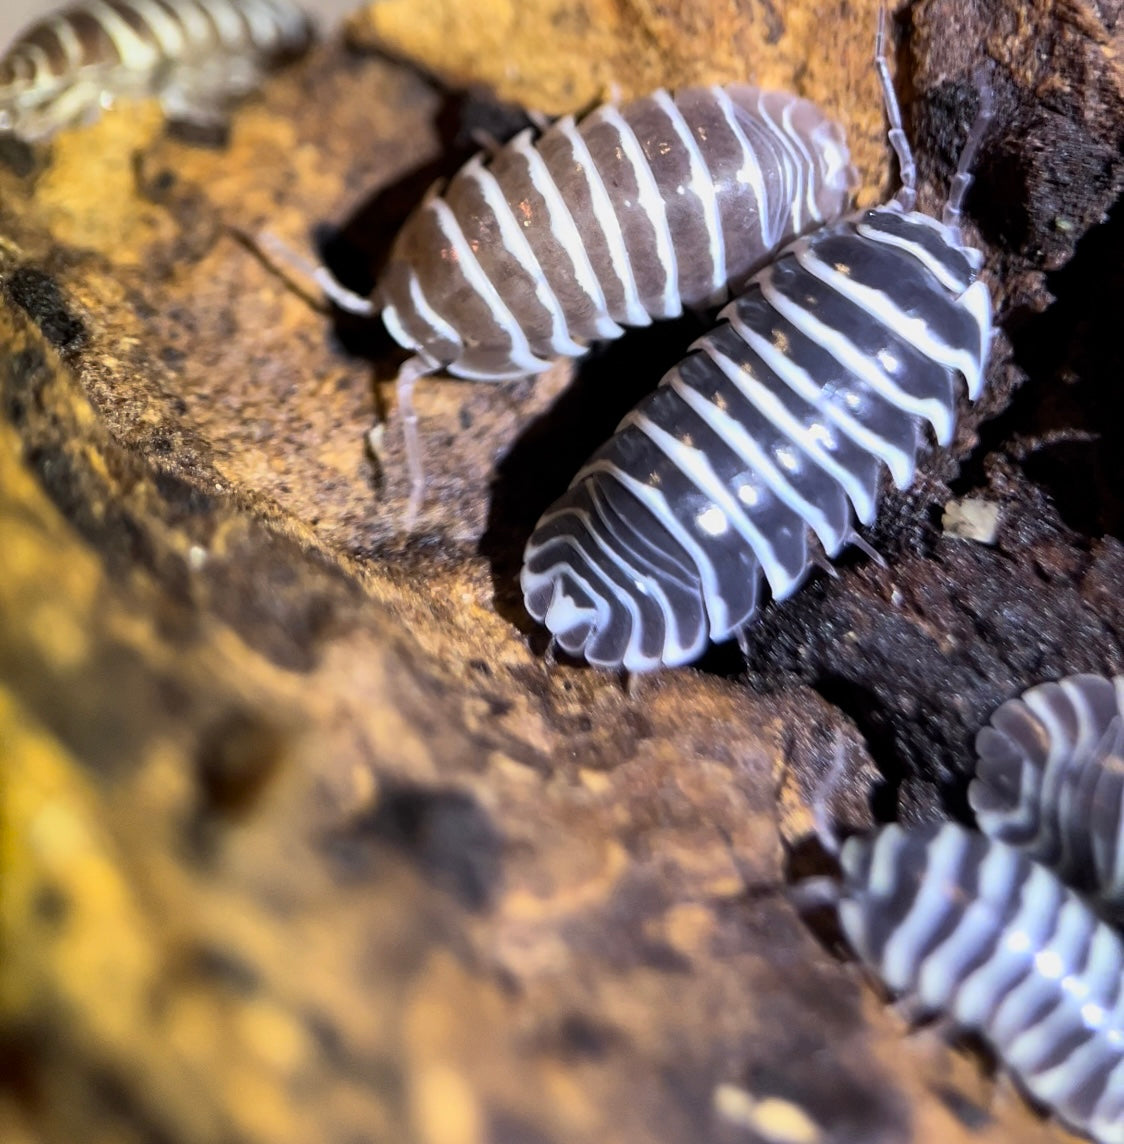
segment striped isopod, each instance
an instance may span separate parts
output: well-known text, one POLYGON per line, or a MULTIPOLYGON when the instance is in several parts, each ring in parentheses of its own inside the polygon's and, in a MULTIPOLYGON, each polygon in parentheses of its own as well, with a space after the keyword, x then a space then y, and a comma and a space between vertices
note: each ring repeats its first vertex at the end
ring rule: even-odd
POLYGON ((845 841, 841 854, 843 881, 838 908, 841 927, 854 951, 893 991, 914 996, 929 1010, 947 1014, 963 1028, 980 1032, 1020 1084, 1070 1126, 1102 1144, 1124 1144, 1124 944, 1116 931, 1097 918, 1077 893, 1018 849, 947 822, 906 830, 896 825, 845 841))
POLYGON ((1124 675, 1112 680, 1096 675, 1078 675, 1032 688, 999 707, 975 740, 978 759, 976 776, 969 788, 969 799, 982 831, 1021 849, 1056 872, 1068 884, 1091 893, 1117 917, 1124 905, 1124 675))
POLYGON ((35 22, 14 42, 0 62, 0 129, 30 142, 45 139, 64 126, 89 121, 116 98, 159 96, 170 117, 205 124, 221 123, 226 104, 254 89, 263 70, 302 53, 312 41, 314 29, 305 13, 287 0, 88 0, 35 22))
POLYGON ((691 308, 720 305, 779 244, 844 212, 856 179, 841 128, 805 99, 740 84, 655 93, 627 103, 602 105, 577 122, 570 115, 551 124, 536 141, 528 129, 489 156, 477 155, 455 175, 442 194, 431 193, 403 225, 371 301, 356 297, 320 273, 325 290, 344 308, 367 314, 380 308, 384 325, 397 342, 414 353, 399 373, 398 390, 412 480, 411 517, 420 501, 423 479, 410 393, 417 378, 440 369, 470 379, 499 380, 541 373, 559 356, 582 356, 593 341, 620 337, 625 326, 643 326, 691 308))
POLYGON ((740 635, 756 611, 762 571, 776 600, 794 593, 810 567, 809 530, 830 557, 854 539, 852 511, 864 525, 873 522, 883 463, 900 489, 911 484, 926 420, 943 446, 953 437, 959 375, 971 399, 979 396, 990 342, 991 304, 986 285, 977 278, 983 255, 963 243, 957 225, 971 161, 991 112, 986 100, 963 150, 942 223, 915 210, 915 171, 882 50, 881 20, 876 56, 903 186, 889 205, 860 212, 790 244, 720 315, 720 325, 692 345, 692 351, 628 417, 541 519, 526 547, 521 582, 528 612, 548 627, 561 648, 596 665, 639 671, 689 662, 713 641, 740 635))

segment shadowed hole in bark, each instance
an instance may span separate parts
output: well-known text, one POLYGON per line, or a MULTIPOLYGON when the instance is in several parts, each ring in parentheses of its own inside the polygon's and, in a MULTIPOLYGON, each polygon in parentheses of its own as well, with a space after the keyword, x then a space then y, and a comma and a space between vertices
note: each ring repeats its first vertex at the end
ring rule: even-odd
POLYGON ((186 968, 190 975, 229 994, 244 998, 254 996, 263 987, 260 971, 237 953, 213 944, 200 944, 189 951, 186 960, 186 968))
POLYGON ((325 839, 325 849, 342 881, 362 880, 373 873, 378 864, 377 849, 384 845, 406 856, 428 880, 454 896, 465 908, 476 912, 487 908, 498 892, 502 877, 503 839, 489 816, 472 795, 464 792, 381 780, 378 803, 372 811, 325 839))
POLYGON ((1068 109, 1064 114, 1043 104, 1004 112, 1002 132, 995 131, 981 150, 968 209, 987 240, 998 249, 1013 251, 1043 266, 1058 265, 1071 255, 1073 234, 1082 232, 1097 219, 1089 216, 1090 204, 1111 196, 1119 155, 1109 141, 1097 138, 1080 112, 1068 109))
POLYGON ((10 1022, 0 1038, 0 1094, 15 1108, 55 1124, 55 1133, 42 1139, 69 1139, 73 1137, 58 1132, 54 1105, 64 1100, 68 1115, 76 1117, 75 1123, 98 1123, 108 1139, 134 1141, 138 1144, 177 1144, 180 1138, 166 1127, 154 1103, 146 1103, 123 1073, 97 1064, 66 1046, 60 1027, 66 1020, 57 1013, 53 1022, 41 1021, 35 1025, 10 1022))
POLYGON ((1073 259, 1063 269, 1046 277, 1048 289, 1055 299, 1045 313, 1021 322, 1013 335, 1015 359, 1029 377, 1007 412, 981 428, 982 447, 951 488, 959 494, 987 483, 982 461, 990 451, 1002 449, 1016 458, 1027 478, 1049 496, 1065 524, 1083 537, 1124 536, 1124 389, 1118 383, 1124 372, 1124 357, 1118 327, 1119 300, 1124 294, 1124 199, 1116 203, 1107 220, 1084 236, 1073 259))
POLYGON ((221 717, 205 731, 195 755, 195 766, 201 801, 200 812, 239 818, 252 809, 282 761, 285 739, 280 729, 251 712, 236 709, 221 717))
MULTIPOLYGON (((323 555, 248 519, 244 529, 231 531, 220 556, 208 552, 200 578, 211 609, 254 649, 289 670, 308 671, 315 666, 323 643, 346 624, 361 595, 349 575, 323 555)), ((60 447, 44 445, 30 450, 27 460, 51 498, 69 520, 102 554, 108 565, 123 574, 138 565, 149 571, 178 605, 195 609, 200 587, 179 553, 169 550, 139 511, 142 506, 100 493, 101 475, 90 473, 83 459, 60 447)), ((188 528, 195 517, 217 517, 222 503, 171 473, 146 474, 160 496, 158 520, 188 528)), ((120 469, 121 480, 132 470, 140 471, 142 462, 131 454, 113 451, 109 461, 120 469)), ((206 551, 206 535, 199 537, 201 550, 206 551)))
POLYGON ((42 1029, 23 1027, 10 1024, 0 1036, 0 1061, 4 1061, 0 1073, 0 1091, 6 1100, 32 1113, 42 1112, 46 1096, 41 1072, 43 1056, 47 1055, 45 1047, 42 1043, 46 1038, 42 1029))
POLYGON ((346 573, 318 550, 304 548, 293 540, 255 527, 228 545, 226 551, 205 566, 211 609, 253 648, 287 670, 307 672, 317 667, 323 646, 348 626, 361 601, 359 589, 346 573))
POLYGON ((71 915, 73 903, 64 889, 51 882, 45 882, 37 887, 32 900, 32 911, 37 921, 45 927, 56 930, 61 930, 71 915))
POLYGON ((72 313, 58 285, 50 275, 35 267, 25 266, 16 269, 4 278, 4 289, 9 298, 19 306, 36 324, 50 343, 63 354, 73 354, 83 347, 87 339, 87 332, 84 323, 72 313))
POLYGON ((888 822, 896 819, 898 791, 906 775, 900 755, 891 717, 870 686, 863 681, 825 674, 814 683, 815 689, 825 700, 844 714, 857 727, 866 747, 883 780, 869 790, 868 803, 876 822, 888 822))
POLYGON ((3 394, 4 413, 15 428, 22 429, 33 409, 41 405, 41 391, 49 381, 50 375, 44 354, 37 346, 15 352, 7 361, 6 376, 0 376, 0 390, 3 394))
POLYGON ((535 1032, 533 1039, 535 1048, 555 1059, 566 1061, 604 1061, 617 1049, 623 1046, 624 1042, 621 1031, 609 1023, 589 1014, 578 1011, 572 1011, 547 1022, 535 1032))
POLYGON ((218 121, 201 121, 182 116, 168 118, 164 125, 164 130, 168 136, 190 145, 217 151, 225 151, 229 149, 231 130, 231 125, 228 120, 218 121))
POLYGON ((43 156, 38 154, 33 146, 10 133, 0 133, 0 162, 19 178, 25 178, 35 173, 46 165, 43 156))

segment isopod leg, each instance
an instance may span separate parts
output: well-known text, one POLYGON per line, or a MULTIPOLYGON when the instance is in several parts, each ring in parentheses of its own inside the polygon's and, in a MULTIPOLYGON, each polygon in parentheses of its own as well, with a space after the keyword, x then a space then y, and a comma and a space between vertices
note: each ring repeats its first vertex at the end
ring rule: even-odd
POLYGON ((841 848, 840 840, 830 817, 830 801, 845 783, 848 770, 849 756, 848 744, 843 735, 837 731, 834 737, 830 761, 812 793, 810 801, 810 808, 814 829, 818 840, 824 852, 838 858, 841 848))
POLYGON ((503 148, 506 145, 490 132, 482 128, 474 128, 470 131, 469 136, 475 146, 490 158, 495 158, 503 148))
POLYGON ((351 290, 338 281, 327 267, 321 264, 312 269, 312 276, 325 296, 340 310, 363 317, 374 317, 378 311, 377 303, 371 298, 365 297, 351 290))
POLYGON ((433 373, 439 368, 437 364, 419 355, 408 359, 402 366, 395 381, 399 415, 402 426, 408 476, 410 480, 410 491, 403 525, 408 533, 413 531, 421 507, 425 484, 425 473, 418 431, 418 421, 413 402, 413 394, 416 383, 419 379, 433 373))
POLYGON ((743 657, 748 662, 750 656, 749 629, 748 625, 738 629, 735 635, 736 641, 743 657))
POLYGON ((839 579, 839 573, 826 554, 819 552, 811 552, 809 556, 811 564, 821 570, 831 579, 839 579))
POLYGON ((886 11, 884 6, 879 9, 875 48, 875 65, 881 82, 886 116, 889 124, 889 141, 898 160, 901 186, 895 198, 905 211, 912 211, 916 203, 916 166, 908 139, 903 128, 900 108, 890 74, 885 47, 886 11))
POLYGON ((973 177, 971 170, 977 153, 994 113, 992 92, 985 75, 978 75, 977 80, 980 93, 980 102, 976 117, 970 129, 960 155, 955 175, 951 181, 948 199, 944 209, 942 220, 945 225, 958 230, 963 202, 973 177))
POLYGON ((112 95, 99 90, 99 86, 88 82, 77 82, 63 92, 38 114, 32 109, 24 110, 13 108, 0 116, 0 129, 13 131, 26 143, 44 142, 58 129, 69 126, 89 126, 97 120, 103 110, 112 105, 112 95))
POLYGON ((838 906, 841 896, 840 886, 837 878, 829 876, 815 876, 802 879, 794 885, 788 888, 785 896, 796 911, 801 914, 809 914, 822 909, 834 909, 838 906))
POLYGON ((232 59, 225 56, 220 60, 171 68, 160 96, 161 105, 167 121, 190 129, 196 138, 219 141, 229 133, 229 114, 232 105, 258 87, 263 76, 262 67, 252 60, 241 58, 232 59))
POLYGON ((913 993, 907 993, 898 997, 891 1007, 899 1019, 907 1026, 910 1033, 915 1034, 923 1030, 950 1042, 956 1038, 956 1024, 951 1018, 937 1017, 934 1025, 935 1012, 931 1005, 926 1004, 920 997, 913 993))
POLYGON ((373 318, 378 314, 379 305, 375 299, 365 297, 347 288, 335 278, 326 266, 312 261, 291 247, 282 239, 267 228, 250 231, 231 225, 231 231, 264 265, 298 295, 319 310, 325 311, 329 302, 341 310, 359 316, 373 318))
POLYGON ((888 567, 887 562, 880 552, 875 548, 859 534, 853 531, 848 538, 848 543, 853 545, 861 551, 870 559, 880 567, 884 568, 888 567))

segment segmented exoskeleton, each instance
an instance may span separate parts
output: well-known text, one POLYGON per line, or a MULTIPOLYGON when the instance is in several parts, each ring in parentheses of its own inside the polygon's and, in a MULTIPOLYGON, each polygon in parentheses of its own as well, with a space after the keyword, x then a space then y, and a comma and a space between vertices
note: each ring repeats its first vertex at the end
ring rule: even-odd
POLYGON ((793 242, 753 278, 747 291, 722 311, 719 326, 692 345, 692 351, 622 423, 614 437, 579 472, 567 493, 544 514, 526 547, 521 580, 527 610, 550 629, 561 648, 596 665, 642 671, 698 658, 708 642, 740 635, 758 607, 762 574, 778 601, 795 592, 814 562, 809 532, 830 558, 855 539, 853 515, 866 525, 874 520, 883 465, 900 489, 911 484, 927 421, 942 446, 952 439, 960 380, 971 399, 980 394, 991 335, 991 301, 985 284, 977 278, 983 255, 963 242, 957 223, 971 163, 991 112, 986 97, 962 153, 942 222, 915 211, 915 170, 883 53, 880 20, 876 58, 903 185, 891 203, 853 215, 793 242))
POLYGON ((45 139, 62 127, 91 120, 118 98, 159 96, 169 116, 209 125, 222 122, 227 104, 255 88, 264 70, 302 53, 312 41, 314 31, 307 15, 288 0, 90 0, 61 10, 33 24, 17 38, 0 62, 0 128, 30 142, 45 139))
POLYGON ((1038 685, 999 707, 977 737, 977 776, 969 787, 969 800, 985 833, 1017 847, 1055 871, 1067 883, 1094 896, 1115 920, 1124 913, 1124 675, 1112 680, 1096 675, 1076 675, 1057 682, 1038 685))
POLYGON ((843 882, 838 909, 841 926, 856 954, 894 991, 916 997, 927 1009, 951 1016, 961 1027, 980 1032, 1021 1085, 1070 1126, 1102 1144, 1124 1143, 1124 941, 1050 871, 1006 844, 949 823, 905 830, 893 824, 871 835, 848 838, 841 851, 843 882))
POLYGON ((398 388, 413 483, 411 517, 421 495, 422 473, 410 397, 415 380, 440 368, 467 379, 498 380, 540 373, 560 356, 580 356, 594 341, 619 337, 625 329, 723 302, 778 245, 843 213, 856 180, 842 131, 810 102, 788 94, 734 84, 650 95, 627 103, 602 105, 577 122, 571 115, 552 123, 537 140, 529 129, 489 155, 476 155, 440 193, 432 192, 402 227, 371 301, 356 298, 322 274, 325 289, 343 308, 368 314, 380 309, 385 326, 401 345, 416 352, 399 374, 398 388))

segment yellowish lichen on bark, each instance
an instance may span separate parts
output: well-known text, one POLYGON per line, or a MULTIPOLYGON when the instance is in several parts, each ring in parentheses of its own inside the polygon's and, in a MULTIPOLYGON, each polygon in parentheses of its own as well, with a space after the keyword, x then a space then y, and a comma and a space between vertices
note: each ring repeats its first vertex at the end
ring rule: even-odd
POLYGON ((574 113, 613 96, 635 97, 660 87, 739 82, 792 90, 819 103, 843 123, 864 182, 863 200, 878 198, 887 166, 881 99, 872 63, 877 1, 865 0, 857 5, 838 0, 813 8, 756 0, 752 3, 702 4, 689 0, 655 3, 650 0, 499 0, 486 4, 465 4, 455 0, 376 0, 354 16, 348 31, 355 43, 380 48, 414 61, 452 85, 485 85, 503 99, 554 115, 574 113))

